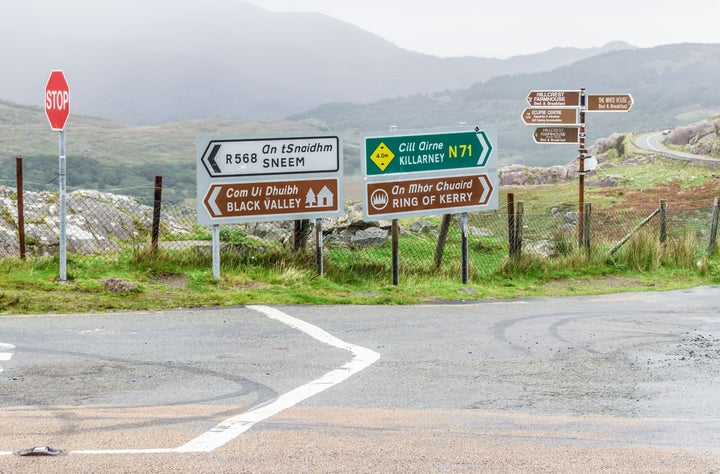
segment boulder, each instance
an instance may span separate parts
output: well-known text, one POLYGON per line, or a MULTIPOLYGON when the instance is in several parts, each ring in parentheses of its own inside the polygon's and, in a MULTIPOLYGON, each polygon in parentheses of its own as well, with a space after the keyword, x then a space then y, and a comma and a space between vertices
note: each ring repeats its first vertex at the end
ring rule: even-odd
POLYGON ((437 224, 430 222, 426 220, 416 220, 409 226, 409 230, 413 232, 420 233, 428 233, 432 229, 438 226, 437 224))
POLYGON ((361 247, 376 246, 382 245, 386 243, 388 238, 388 231, 377 227, 370 227, 370 228, 358 230, 351 238, 350 242, 355 246, 361 247))
MULTIPOLYGON (((66 201, 66 242, 68 251, 80 253, 105 253, 120 250, 122 242, 144 239, 149 235, 152 224, 153 209, 149 206, 143 205, 131 197, 89 190, 82 190, 68 193, 66 201)), ((23 196, 26 243, 29 253, 44 255, 57 253, 59 246, 59 198, 57 193, 25 191, 23 196)), ((0 186, 0 255, 19 255, 17 231, 17 191, 13 188, 0 186)), ((176 234, 193 232, 193 225, 166 215, 161 215, 161 225, 165 232, 176 234)))

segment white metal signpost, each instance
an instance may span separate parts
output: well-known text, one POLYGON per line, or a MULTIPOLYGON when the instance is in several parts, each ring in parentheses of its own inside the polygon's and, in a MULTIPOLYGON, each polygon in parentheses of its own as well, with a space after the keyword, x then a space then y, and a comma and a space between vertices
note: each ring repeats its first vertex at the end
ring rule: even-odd
POLYGON ((52 130, 59 132, 59 190, 60 194, 59 211, 59 258, 60 262, 59 279, 62 283, 67 280, 66 264, 66 148, 65 126, 69 115, 70 100, 69 87, 62 70, 52 70, 45 87, 45 111, 52 130))
POLYGON ((323 217, 339 217, 344 211, 342 163, 342 144, 340 138, 334 135, 315 135, 309 136, 258 138, 234 137, 204 137, 197 140, 197 224, 213 226, 213 275, 219 279, 219 225, 261 221, 315 219, 315 226, 320 227, 323 217))
POLYGON ((259 139, 210 139, 201 157, 202 164, 210 178, 259 176, 318 173, 328 172, 333 173, 339 170, 340 163, 338 162, 339 138, 335 136, 259 139))

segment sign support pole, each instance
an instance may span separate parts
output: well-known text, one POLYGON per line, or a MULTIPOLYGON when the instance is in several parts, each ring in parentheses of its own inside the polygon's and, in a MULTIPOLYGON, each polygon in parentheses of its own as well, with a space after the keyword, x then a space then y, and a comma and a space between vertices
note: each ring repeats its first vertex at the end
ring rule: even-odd
POLYGON ((217 223, 212 226, 212 266, 213 278, 218 279, 220 278, 220 227, 217 223))
POLYGON ((578 245, 582 247, 584 240, 584 199, 585 157, 587 151, 585 147, 586 133, 585 123, 586 97, 585 88, 580 88, 580 95, 579 124, 579 169, 578 173, 579 177, 578 220, 578 245))
POLYGON ((67 281, 67 270, 66 266, 67 258, 66 219, 67 204, 66 195, 66 139, 65 128, 69 112, 69 87, 62 70, 52 70, 45 86, 45 112, 52 130, 59 131, 59 161, 58 165, 59 199, 59 282, 63 283, 67 281))
POLYGON ((399 284, 399 226, 398 219, 392 219, 392 284, 396 286, 399 284))
POLYGON ((468 213, 464 212, 461 215, 462 243, 461 242, 462 254, 462 283, 467 285, 468 281, 468 213))
POLYGON ((67 282, 67 271, 66 264, 67 260, 66 249, 67 245, 66 238, 66 151, 66 138, 65 129, 59 131, 59 190, 60 194, 59 213, 59 252, 60 266, 59 270, 60 274, 59 278, 61 282, 67 282))
POLYGON ((317 218, 315 221, 315 229, 316 251, 316 257, 317 275, 322 277, 324 273, 323 256, 323 241, 322 218, 317 218))

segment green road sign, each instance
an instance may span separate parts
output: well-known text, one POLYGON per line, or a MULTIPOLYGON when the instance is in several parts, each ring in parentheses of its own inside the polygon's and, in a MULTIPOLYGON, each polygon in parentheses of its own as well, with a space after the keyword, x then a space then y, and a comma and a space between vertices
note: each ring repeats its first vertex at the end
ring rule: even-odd
POLYGON ((365 139, 365 170, 367 176, 373 176, 426 171, 450 170, 465 168, 481 168, 485 166, 493 148, 485 131, 480 131, 441 133, 403 136, 369 137, 365 139))

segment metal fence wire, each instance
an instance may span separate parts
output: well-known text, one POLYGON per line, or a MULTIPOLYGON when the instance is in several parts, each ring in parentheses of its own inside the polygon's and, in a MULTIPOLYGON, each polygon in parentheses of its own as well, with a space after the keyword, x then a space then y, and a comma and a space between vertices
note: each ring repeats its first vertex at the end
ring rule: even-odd
MULTIPOLYGON (((548 203, 545 211, 510 215, 503 204, 498 211, 468 214, 468 265, 471 278, 495 273, 510 258, 513 233, 520 254, 542 259, 553 259, 583 247, 583 242, 578 236, 579 213, 564 206, 548 203)), ((153 222, 152 187, 132 190, 146 196, 142 199, 106 192, 82 190, 69 193, 67 201, 67 248, 75 260, 99 254, 119 253, 151 246, 153 222)), ((585 217, 588 249, 592 253, 609 255, 618 242, 642 231, 671 241, 691 243, 698 256, 714 247, 718 209, 717 200, 675 205, 669 201, 666 213, 648 218, 657 207, 657 203, 618 210, 594 210, 585 217)), ((326 268, 344 271, 373 271, 384 273, 392 268, 391 222, 363 222, 357 205, 348 205, 344 218, 322 220, 322 255, 326 268)), ((442 216, 436 216, 399 220, 399 266, 402 273, 438 273, 458 274, 462 265, 461 250, 462 234, 459 217, 455 215, 451 220, 441 258, 438 258, 438 245, 442 216)), ((274 260, 265 254, 292 255, 304 252, 312 256, 315 251, 313 223, 303 227, 302 245, 298 250, 297 227, 293 221, 221 225, 221 255, 243 252, 248 263, 272 265, 274 260)), ((211 252, 211 227, 196 225, 196 210, 190 206, 176 202, 161 204, 159 237, 154 243, 167 252, 211 252)), ((58 193, 49 191, 29 192, 24 193, 24 224, 27 255, 32 257, 56 254, 58 248, 58 193)), ((0 185, 0 257, 17 257, 19 253, 17 191, 0 185)), ((313 258, 307 258, 308 265, 313 265, 313 258)))

